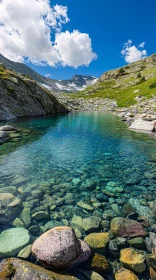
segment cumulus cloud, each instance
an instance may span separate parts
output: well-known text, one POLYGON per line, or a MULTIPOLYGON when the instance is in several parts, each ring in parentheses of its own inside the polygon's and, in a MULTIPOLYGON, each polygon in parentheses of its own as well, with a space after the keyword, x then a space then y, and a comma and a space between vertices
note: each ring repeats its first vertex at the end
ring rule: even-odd
POLYGON ((147 55, 147 51, 144 49, 143 49, 145 45, 145 42, 141 43, 137 48, 135 45, 132 45, 132 41, 129 39, 127 43, 125 43, 121 52, 122 55, 127 63, 130 63, 135 62, 146 57, 147 55))
POLYGON ((36 64, 55 66, 60 65, 77 67, 81 65, 88 65, 92 60, 96 58, 96 54, 92 50, 91 40, 88 34, 77 32, 79 31, 68 32, 70 31, 62 32, 62 26, 68 22, 69 20, 67 13, 67 7, 59 5, 52 6, 51 8, 49 0, 18 0, 14 1, 6 0, 0 0, 0 53, 13 61, 22 62, 26 60, 36 64))
POLYGON ((56 38, 55 43, 56 41, 55 49, 59 54, 62 60, 62 65, 65 66, 70 66, 77 67, 84 64, 87 65, 94 59, 96 58, 96 54, 92 52, 91 41, 88 34, 82 33, 76 30, 75 30, 71 33, 67 31, 63 33, 57 33, 56 38))

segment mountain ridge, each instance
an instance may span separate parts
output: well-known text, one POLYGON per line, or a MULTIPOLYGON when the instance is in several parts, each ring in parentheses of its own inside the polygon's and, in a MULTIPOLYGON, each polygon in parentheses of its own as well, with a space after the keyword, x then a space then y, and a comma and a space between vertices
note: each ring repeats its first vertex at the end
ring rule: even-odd
POLYGON ((29 78, 31 77, 33 79, 44 87, 50 90, 55 91, 74 92, 76 92, 83 89, 89 85, 97 81, 98 78, 93 76, 87 75, 75 75, 70 79, 62 80, 58 80, 45 77, 41 75, 26 65, 22 63, 12 61, 6 58, 1 54, 0 55, 0 63, 4 65, 6 68, 15 72, 18 74, 25 75, 29 78))

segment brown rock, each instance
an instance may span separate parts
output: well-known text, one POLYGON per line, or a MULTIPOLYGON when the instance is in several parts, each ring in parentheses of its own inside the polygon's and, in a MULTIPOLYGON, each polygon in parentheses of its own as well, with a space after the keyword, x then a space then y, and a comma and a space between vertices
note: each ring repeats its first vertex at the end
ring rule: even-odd
POLYGON ((151 254, 153 255, 148 255, 147 258, 147 262, 150 267, 152 267, 155 271, 156 269, 156 254, 151 254))
POLYGON ((115 280, 138 280, 138 277, 131 271, 127 269, 123 268, 119 269, 115 274, 115 280))
POLYGON ((139 236, 143 237, 146 236, 146 232, 141 224, 135 221, 124 218, 116 217, 117 218, 113 218, 110 225, 111 232, 116 236, 121 237, 135 237, 139 236))
POLYGON ((7 280, 5 279, 17 280, 21 279, 22 280, 35 280, 40 279, 53 280, 51 279, 60 280, 78 280, 78 278, 77 278, 72 275, 55 273, 56 272, 49 271, 41 267, 29 262, 14 258, 9 258, 11 259, 6 259, 1 262, 0 265, 0 280, 7 280))
POLYGON ((146 269, 145 260, 145 256, 138 251, 134 249, 130 248, 125 248, 127 249, 122 249, 120 252, 120 260, 124 267, 125 267, 132 270, 133 271, 138 273, 142 273, 146 269))
POLYGON ((91 258, 88 262, 87 265, 87 269, 92 270, 98 272, 103 272, 110 271, 111 269, 110 263, 109 262, 106 258, 106 257, 100 254, 95 254, 97 253, 93 254, 91 258))
POLYGON ((150 280, 156 280, 156 271, 151 267, 149 268, 150 276, 150 280))

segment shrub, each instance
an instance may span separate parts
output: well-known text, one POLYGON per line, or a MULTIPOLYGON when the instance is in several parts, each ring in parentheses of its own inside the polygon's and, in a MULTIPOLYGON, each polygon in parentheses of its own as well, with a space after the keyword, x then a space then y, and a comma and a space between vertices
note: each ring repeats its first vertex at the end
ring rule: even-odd
POLYGON ((122 74, 126 71, 122 68, 119 69, 119 74, 122 74))
POLYGON ((139 72, 137 76, 137 78, 141 78, 141 73, 139 72))
POLYGON ((15 92, 15 90, 11 87, 7 87, 7 90, 10 94, 15 92))
POLYGON ((156 82, 153 82, 153 83, 149 85, 149 89, 151 89, 156 88, 156 82))

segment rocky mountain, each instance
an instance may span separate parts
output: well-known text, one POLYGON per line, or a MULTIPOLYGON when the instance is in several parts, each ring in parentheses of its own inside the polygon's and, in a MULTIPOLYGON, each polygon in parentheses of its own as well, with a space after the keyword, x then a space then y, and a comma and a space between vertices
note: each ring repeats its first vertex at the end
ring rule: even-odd
POLYGON ((0 63, 4 65, 7 69, 11 70, 19 74, 24 75, 27 77, 30 77, 43 86, 48 89, 53 91, 60 92, 58 91, 69 92, 76 92, 82 90, 88 86, 91 85, 97 81, 98 79, 97 77, 85 75, 76 75, 71 78, 72 79, 64 80, 56 80, 44 77, 33 70, 26 65, 25 64, 11 61, 0 54, 0 63))
POLYGON ((49 114, 64 112, 68 111, 64 105, 60 104, 56 98, 53 94, 44 88, 40 86, 33 80, 22 76, 10 70, 5 69, 1 64, 0 67, 0 121, 5 120, 21 117, 39 116, 49 114))

